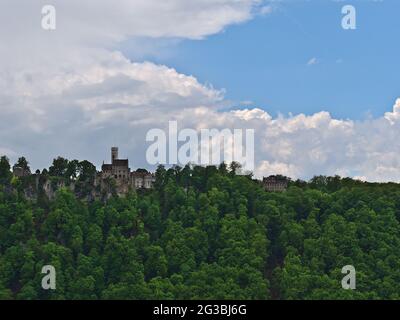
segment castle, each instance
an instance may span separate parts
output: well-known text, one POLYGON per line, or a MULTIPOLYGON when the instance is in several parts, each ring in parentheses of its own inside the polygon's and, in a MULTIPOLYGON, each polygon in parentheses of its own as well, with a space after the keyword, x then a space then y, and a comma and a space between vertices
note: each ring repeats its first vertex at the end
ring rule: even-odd
POLYGON ((268 177, 264 177, 262 183, 266 191, 273 192, 282 192, 286 190, 288 186, 288 178, 283 176, 277 175, 273 175, 268 177))
POLYGON ((140 188, 148 189, 152 188, 153 184, 155 181, 155 175, 143 169, 140 169, 136 171, 132 171, 129 167, 129 159, 119 159, 117 147, 111 147, 111 164, 107 164, 103 163, 100 175, 102 181, 108 178, 114 178, 116 182, 118 187, 122 189, 130 187, 134 189, 142 189, 140 188))
POLYGON ((92 180, 83 182, 91 184, 92 188, 82 188, 82 182, 75 179, 71 179, 61 176, 49 176, 48 172, 44 170, 41 174, 38 169, 33 175, 30 171, 29 167, 23 168, 17 165, 13 165, 13 176, 23 179, 30 179, 24 181, 31 181, 27 185, 24 191, 27 198, 34 199, 42 192, 50 199, 53 199, 57 191, 61 188, 68 188, 79 197, 85 197, 88 199, 109 199, 113 194, 122 195, 128 194, 130 190, 145 189, 151 189, 155 181, 155 175, 144 169, 139 169, 135 171, 131 172, 128 159, 119 159, 117 146, 111 149, 111 164, 103 164, 100 172, 96 172, 92 180))

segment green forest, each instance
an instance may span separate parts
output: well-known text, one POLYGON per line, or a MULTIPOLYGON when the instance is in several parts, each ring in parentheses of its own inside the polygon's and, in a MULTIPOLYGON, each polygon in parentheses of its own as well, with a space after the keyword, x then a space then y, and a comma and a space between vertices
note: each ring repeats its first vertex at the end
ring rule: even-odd
MULTIPOLYGON (((238 175, 238 164, 214 166, 157 167, 155 187, 150 190, 133 190, 124 197, 113 196, 106 201, 82 199, 66 188, 61 188, 51 200, 42 195, 33 200, 24 197, 24 178, 14 177, 8 158, 2 157, 0 163, 0 299, 247 299, 400 299, 400 185, 392 183, 380 184, 367 183, 346 178, 318 176, 308 181, 290 181, 288 189, 280 193, 268 192, 250 175, 238 175), (57 290, 43 290, 41 286, 43 276, 41 272, 43 265, 53 265, 56 270, 57 290), (341 272, 344 265, 353 265, 357 273, 357 286, 355 290, 342 290, 341 281, 344 276, 341 272)), ((45 174, 60 179, 74 179, 84 187, 90 186, 93 167, 89 162, 63 161, 58 158, 45 174)), ((28 165, 26 160, 21 158, 20 165, 28 165)))

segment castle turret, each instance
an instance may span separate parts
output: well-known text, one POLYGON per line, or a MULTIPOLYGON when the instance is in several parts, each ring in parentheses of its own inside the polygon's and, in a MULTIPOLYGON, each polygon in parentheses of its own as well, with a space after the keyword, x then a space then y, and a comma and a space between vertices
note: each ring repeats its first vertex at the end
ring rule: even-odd
POLYGON ((101 179, 105 180, 106 179, 111 178, 115 179, 119 195, 121 194, 127 193, 130 187, 138 189, 143 188, 148 189, 152 188, 155 181, 155 176, 146 170, 141 169, 136 172, 131 172, 128 159, 119 159, 118 151, 118 147, 111 147, 111 164, 107 164, 103 162, 102 167, 101 175, 101 179))
POLYGON ((111 164, 113 164, 115 160, 119 159, 118 158, 118 147, 112 147, 111 150, 111 164))

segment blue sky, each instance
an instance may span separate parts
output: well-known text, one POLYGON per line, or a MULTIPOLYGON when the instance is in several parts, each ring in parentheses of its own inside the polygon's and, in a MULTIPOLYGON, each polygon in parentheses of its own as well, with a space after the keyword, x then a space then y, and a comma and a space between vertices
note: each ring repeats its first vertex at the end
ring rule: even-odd
MULTIPOLYGON (((148 60, 175 68, 181 73, 193 75, 203 83, 211 83, 215 88, 226 88, 226 98, 238 106, 242 102, 251 101, 253 106, 262 108, 272 115, 294 113, 312 114, 322 110, 329 111, 334 118, 348 119, 362 119, 381 116, 385 111, 390 111, 399 92, 400 50, 399 36, 400 32, 400 3, 394 0, 384 1, 353 1, 341 2, 315 1, 283 1, 276 4, 273 12, 264 16, 259 16, 246 23, 229 27, 223 32, 199 41, 193 40, 158 42, 157 53, 147 54, 141 57, 142 60, 148 60), (345 30, 341 28, 341 7, 346 4, 353 4, 357 10, 357 30, 345 30), (311 65, 306 65, 314 57, 318 63, 311 65)), ((129 43, 125 43, 124 48, 126 55, 133 57, 136 53, 129 50, 129 43)))
POLYGON ((0 6, 0 37, 0 114, 3 120, 0 126, 0 155, 5 154, 14 162, 22 155, 30 161, 32 169, 48 167, 54 157, 63 156, 69 159, 86 159, 97 165, 109 160, 109 146, 118 146, 122 157, 129 157, 132 168, 151 168, 146 156, 149 145, 145 135, 154 128, 166 129, 170 120, 179 120, 179 128, 253 129, 255 134, 255 177, 277 174, 306 179, 318 174, 350 176, 369 181, 400 181, 400 113, 399 62, 400 4, 398 0, 373 1, 293 0, 167 0, 160 5, 161 0, 96 0, 96 6, 84 5, 78 0, 51 0, 57 12, 57 29, 49 31, 41 27, 43 0, 30 0, 22 8, 13 0, 2 0, 0 6), (357 11, 357 31, 342 30, 342 6, 353 4, 357 11), (229 106, 232 110, 220 109, 221 104, 229 106), (272 13, 265 13, 269 5, 273 6, 272 13), (226 89, 222 99, 219 89, 226 89))

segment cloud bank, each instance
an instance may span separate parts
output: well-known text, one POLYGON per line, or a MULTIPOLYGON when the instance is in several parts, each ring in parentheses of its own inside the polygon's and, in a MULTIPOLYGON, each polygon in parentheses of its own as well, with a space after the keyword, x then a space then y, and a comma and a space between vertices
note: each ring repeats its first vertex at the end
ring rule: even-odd
POLYGON ((136 37, 165 38, 200 39, 222 31, 230 25, 247 21, 259 12, 266 14, 262 1, 242 0, 171 0, 162 2, 153 0, 87 1, 51 1, 57 10, 57 30, 48 33, 40 28, 41 1, 6 0, 1 3, 0 20, 8 29, 0 28, 0 34, 4 40, 0 45, 0 153, 6 154, 14 161, 18 155, 25 155, 35 169, 48 166, 52 158, 61 155, 71 158, 87 159, 98 165, 104 160, 108 160, 108 150, 111 145, 119 145, 122 155, 131 158, 133 167, 146 167, 145 154, 148 145, 145 141, 146 132, 153 128, 168 128, 168 121, 177 120, 180 128, 231 128, 244 128, 255 129, 256 147, 256 176, 280 173, 296 178, 309 178, 316 174, 351 176, 372 181, 400 181, 400 147, 397 142, 400 123, 400 98, 391 111, 379 118, 362 121, 335 119, 327 112, 323 111, 312 115, 281 116, 274 118, 261 108, 230 110, 229 102, 224 99, 224 91, 201 83, 193 76, 181 74, 172 68, 150 62, 134 63, 115 49, 120 41, 136 37))

